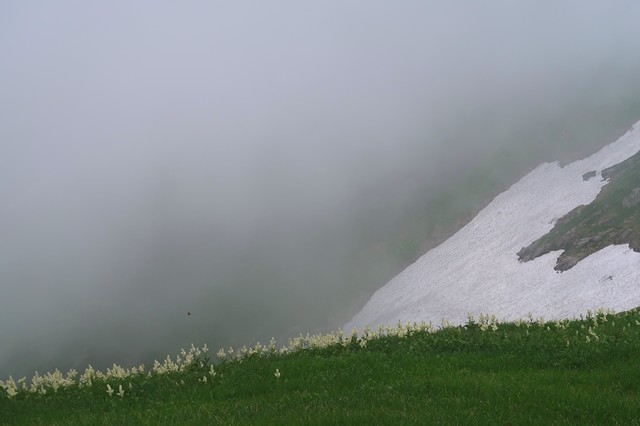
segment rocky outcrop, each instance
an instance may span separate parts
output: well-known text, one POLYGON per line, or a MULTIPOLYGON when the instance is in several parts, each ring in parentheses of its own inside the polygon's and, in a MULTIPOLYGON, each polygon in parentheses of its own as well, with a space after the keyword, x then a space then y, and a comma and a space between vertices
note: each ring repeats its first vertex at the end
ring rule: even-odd
POLYGON ((623 201, 623 207, 628 208, 634 207, 640 204, 640 187, 637 187, 632 190, 631 194, 624 198, 623 201))
POLYGON ((591 171, 582 175, 583 180, 586 181, 587 181, 596 176, 597 172, 595 171, 591 171))
POLYGON ((637 164, 639 159, 637 154, 633 156, 622 162, 608 168, 602 171, 601 173, 602 179, 609 180, 614 178, 624 171, 637 164))
MULTIPOLYGON (((526 262, 553 251, 563 250, 562 254, 558 257, 555 269, 559 271, 565 271, 572 268, 584 258, 612 244, 628 244, 634 250, 640 253, 640 187, 636 186, 640 179, 640 152, 624 161, 601 172, 602 177, 609 181, 591 204, 579 206, 557 221, 553 229, 546 235, 535 241, 530 245, 521 249, 517 254, 520 261, 526 262)), ((583 180, 588 180, 593 172, 583 174, 583 180)))

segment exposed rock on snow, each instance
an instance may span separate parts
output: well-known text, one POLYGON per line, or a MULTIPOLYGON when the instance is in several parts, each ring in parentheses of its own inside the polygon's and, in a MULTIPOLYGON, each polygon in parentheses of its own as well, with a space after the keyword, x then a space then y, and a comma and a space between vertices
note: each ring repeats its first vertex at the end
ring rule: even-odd
POLYGON ((609 176, 609 181, 602 189, 594 201, 587 206, 579 206, 557 221, 554 227, 550 232, 518 252, 519 260, 527 262, 552 251, 563 250, 554 268, 559 271, 565 271, 575 266, 578 262, 592 254, 612 244, 627 244, 636 251, 640 252, 640 210, 634 208, 640 201, 640 188, 636 186, 640 179, 640 151, 633 156, 619 164, 604 170, 603 175, 609 176))
POLYGON ((495 199, 469 223, 441 245, 431 250, 376 292, 360 312, 345 326, 345 330, 366 325, 394 324, 398 321, 430 321, 438 324, 443 318, 454 324, 465 323, 468 314, 490 313, 507 320, 523 318, 529 313, 549 319, 574 316, 599 307, 622 310, 640 306, 640 256, 627 245, 608 246, 577 263, 568 271, 559 274, 554 268, 559 251, 548 253, 525 263, 518 260, 517 252, 549 232, 557 221, 578 206, 590 204, 607 182, 599 179, 584 180, 582 176, 591 171, 608 169, 610 177, 617 171, 609 169, 640 151, 640 121, 621 138, 590 157, 561 167, 557 163, 541 165, 495 199))

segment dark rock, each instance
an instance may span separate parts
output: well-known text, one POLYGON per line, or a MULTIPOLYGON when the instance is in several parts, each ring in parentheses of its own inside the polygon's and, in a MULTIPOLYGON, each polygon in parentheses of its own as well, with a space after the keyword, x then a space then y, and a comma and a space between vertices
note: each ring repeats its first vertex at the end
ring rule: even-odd
POLYGON ((582 175, 583 180, 586 181, 587 181, 592 178, 596 176, 596 171, 591 171, 582 175))
POLYGON ((533 260, 534 258, 531 254, 532 250, 530 245, 529 247, 522 247, 520 251, 517 252, 517 255, 520 261, 525 262, 527 262, 533 260))
POLYGON ((624 198, 622 203, 624 208, 628 208, 636 206, 636 205, 640 204, 640 187, 637 187, 632 190, 631 194, 624 198))
POLYGON ((607 241, 611 241, 614 237, 617 232, 617 228, 610 228, 606 230, 599 233, 595 236, 594 235, 593 241, 598 241, 602 240, 607 241))
POLYGON ((563 272, 568 270, 575 266, 581 259, 580 257, 576 256, 566 256, 563 254, 558 258, 556 266, 554 268, 555 270, 563 272))
POLYGON ((628 239, 629 236, 633 233, 633 229, 629 228, 627 228, 616 240, 616 242, 617 244, 621 244, 625 243, 628 239))
POLYGON ((611 224, 612 222, 616 220, 618 216, 616 212, 615 211, 611 211, 604 214, 602 216, 598 221, 596 225, 600 227, 611 224))
POLYGON ((634 156, 630 157, 622 162, 601 171, 601 175, 604 180, 608 180, 613 178, 625 170, 628 166, 632 165, 638 160, 638 156, 637 158, 638 152, 634 156))
POLYGON ((588 244, 588 243, 592 241, 592 237, 588 237, 578 240, 575 244, 574 243, 575 247, 579 248, 584 246, 588 244))

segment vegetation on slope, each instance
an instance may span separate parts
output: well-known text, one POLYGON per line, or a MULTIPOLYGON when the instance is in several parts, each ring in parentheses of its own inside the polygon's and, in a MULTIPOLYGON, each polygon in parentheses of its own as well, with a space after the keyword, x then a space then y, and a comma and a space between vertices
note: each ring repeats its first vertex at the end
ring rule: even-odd
POLYGON ((16 382, 11 379, 1 384, 4 391, 0 393, 0 424, 350 424, 373 423, 379 424, 470 423, 531 423, 640 424, 640 370, 637 366, 637 355, 640 351, 640 312, 635 310, 617 315, 601 312, 577 320, 552 322, 532 318, 514 323, 498 323, 494 317, 482 317, 457 327, 442 326, 437 331, 429 325, 405 325, 343 337, 339 334, 300 338, 281 351, 262 346, 241 351, 239 357, 220 350, 221 363, 211 367, 206 350, 193 348, 178 359, 155 364, 149 375, 138 368, 126 371, 116 367, 107 373, 85 372, 80 379, 67 380, 61 375, 52 374, 46 386, 40 377, 32 393, 26 381, 16 382))
MULTIPOLYGON (((628 244, 635 251, 640 251, 640 151, 628 159, 601 172, 602 178, 609 181, 591 204, 579 206, 557 221, 554 227, 550 232, 517 253, 521 261, 528 261, 555 250, 565 250, 558 258, 555 269, 561 271, 568 270, 588 256, 612 244, 628 244)), ((595 178, 596 172, 584 174, 584 179, 595 178)))

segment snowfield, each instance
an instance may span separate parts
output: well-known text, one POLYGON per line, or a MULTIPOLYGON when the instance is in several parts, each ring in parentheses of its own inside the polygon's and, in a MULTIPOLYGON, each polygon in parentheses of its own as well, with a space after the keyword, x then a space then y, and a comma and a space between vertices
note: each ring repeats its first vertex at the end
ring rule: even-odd
POLYGON ((536 318, 555 319, 578 316, 590 309, 605 308, 621 311, 640 306, 640 255, 625 245, 610 246, 588 257, 566 272, 560 273, 553 270, 560 251, 550 253, 527 263, 520 263, 515 253, 551 230, 555 221, 576 207, 593 201, 606 182, 601 180, 600 171, 630 157, 640 150, 640 121, 621 138, 588 158, 560 167, 557 163, 541 165, 496 198, 469 223, 446 241, 424 255, 375 293, 363 308, 344 328, 348 331, 355 327, 393 325, 400 321, 432 322, 438 325, 444 318, 454 325, 466 322, 468 315, 492 314, 501 319, 512 320, 524 318, 530 313, 536 318), (596 170, 597 176, 587 181, 583 181, 582 174, 596 170))

